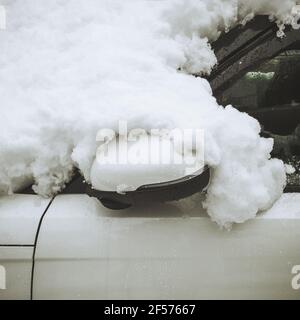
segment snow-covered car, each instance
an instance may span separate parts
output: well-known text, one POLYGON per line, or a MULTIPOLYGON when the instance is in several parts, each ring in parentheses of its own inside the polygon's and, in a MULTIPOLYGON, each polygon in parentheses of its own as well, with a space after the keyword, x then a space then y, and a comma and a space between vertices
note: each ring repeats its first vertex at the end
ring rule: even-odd
MULTIPOLYGON (((199 299, 204 298, 225 299, 265 298, 300 299, 300 291, 298 286, 300 258, 299 250, 300 232, 300 193, 286 193, 272 208, 246 223, 234 226, 230 232, 219 229, 208 217, 198 198, 188 203, 180 202, 140 204, 123 210, 111 210, 103 206, 97 198, 86 195, 86 186, 81 176, 76 176, 63 192, 51 199, 43 199, 28 189, 22 193, 0 197, 0 281, 0 299, 199 299)), ((258 17, 243 27, 237 27, 223 36, 213 44, 219 63, 209 78, 213 91, 222 105, 232 104, 256 117, 264 127, 265 134, 273 136, 280 156, 296 168, 287 190, 298 191, 299 157, 299 139, 300 97, 299 92, 294 85, 300 76, 300 31, 287 29, 285 38, 276 37, 276 26, 265 17, 258 17)))

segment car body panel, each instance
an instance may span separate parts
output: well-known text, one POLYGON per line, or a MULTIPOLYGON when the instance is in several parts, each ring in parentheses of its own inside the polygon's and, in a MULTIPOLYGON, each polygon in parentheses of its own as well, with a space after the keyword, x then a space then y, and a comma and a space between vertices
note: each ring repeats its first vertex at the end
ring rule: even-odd
POLYGON ((0 300, 5 300, 18 299, 27 300, 31 298, 31 282, 32 260, 34 247, 24 247, 0 246, 0 258, 1 272, 5 271, 5 285, 6 289, 0 288, 0 300))
POLYGON ((11 196, 4 196, 0 197, 0 246, 7 245, 12 245, 16 246, 21 245, 33 245, 35 241, 36 233, 41 217, 45 211, 51 199, 45 199, 35 195, 30 195, 16 194, 11 196))
POLYGON ((198 206, 191 208, 174 203, 140 209, 136 208, 117 212, 106 209, 94 198, 89 198, 84 195, 57 196, 46 215, 40 230, 36 251, 33 290, 33 299, 173 299, 228 298, 239 299, 265 298, 300 299, 300 291, 293 290, 291 283, 292 277, 291 270, 294 265, 300 264, 300 205, 300 194, 292 197, 293 207, 292 214, 287 214, 288 207, 283 206, 290 200, 282 202, 283 210, 272 210, 247 223, 235 225, 231 231, 221 230, 207 215, 204 209, 198 206))

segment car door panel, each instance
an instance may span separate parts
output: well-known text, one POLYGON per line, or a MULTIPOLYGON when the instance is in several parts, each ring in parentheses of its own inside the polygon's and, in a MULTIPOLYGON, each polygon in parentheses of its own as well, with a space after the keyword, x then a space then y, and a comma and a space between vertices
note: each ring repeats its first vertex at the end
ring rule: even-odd
POLYGON ((117 213, 102 207, 96 199, 81 195, 57 196, 43 220, 37 244, 33 288, 33 299, 170 299, 231 298, 238 299, 251 298, 269 298, 296 299, 300 298, 300 292, 293 290, 291 285, 293 265, 300 263, 299 243, 300 235, 300 211, 295 210, 294 215, 285 217, 285 212, 278 216, 267 213, 247 223, 235 226, 231 231, 221 230, 210 220, 205 211, 198 206, 193 209, 182 208, 175 203, 151 208, 129 209, 117 213))
POLYGON ((5 245, 33 245, 35 241, 36 233, 41 217, 52 199, 45 199, 36 195, 30 195, 16 194, 9 196, 4 196, 0 197, 0 246, 5 245))

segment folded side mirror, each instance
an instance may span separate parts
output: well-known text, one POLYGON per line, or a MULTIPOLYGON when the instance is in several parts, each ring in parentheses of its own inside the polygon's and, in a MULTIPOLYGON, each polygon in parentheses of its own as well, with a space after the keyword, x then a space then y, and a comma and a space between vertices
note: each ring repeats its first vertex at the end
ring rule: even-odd
POLYGON ((206 190, 209 184, 210 178, 210 169, 206 165, 203 170, 195 172, 195 173, 176 180, 153 184, 144 185, 135 190, 122 193, 96 190, 89 185, 87 185, 86 193, 91 197, 95 197, 107 208, 115 210, 126 209, 136 204, 159 203, 178 200, 188 197, 196 193, 206 190))

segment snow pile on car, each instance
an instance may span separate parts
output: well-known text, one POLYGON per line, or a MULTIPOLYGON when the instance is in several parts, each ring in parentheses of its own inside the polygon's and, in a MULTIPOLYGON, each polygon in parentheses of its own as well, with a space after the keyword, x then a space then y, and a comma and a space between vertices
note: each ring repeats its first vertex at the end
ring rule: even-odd
POLYGON ((226 226, 234 222, 242 222, 255 216, 258 211, 267 209, 280 197, 285 183, 285 174, 283 162, 270 158, 273 141, 259 137, 260 127, 257 121, 229 106, 225 108, 218 105, 206 80, 194 77, 188 73, 209 73, 217 61, 208 43, 239 22, 246 22, 258 13, 267 13, 278 22, 280 36, 284 28, 284 22, 297 27, 298 11, 293 8, 297 1, 262 1, 212 0, 162 1, 56 0, 48 1, 26 0, 6 0, 1 2, 6 12, 6 30, 0 30, 0 77, 1 115, 0 138, 0 192, 6 195, 33 181, 36 193, 47 196, 60 192, 71 177, 74 167, 79 168, 88 182, 97 147, 95 136, 100 128, 117 129, 118 120, 127 120, 130 128, 200 128, 205 130, 205 162, 213 168, 211 182, 205 203, 209 214, 219 225, 226 226))

